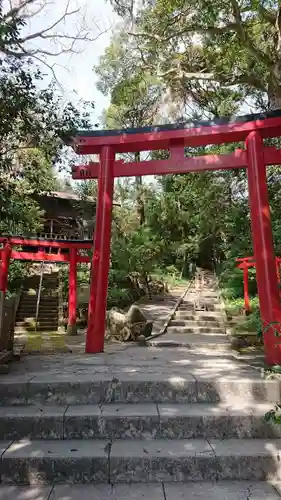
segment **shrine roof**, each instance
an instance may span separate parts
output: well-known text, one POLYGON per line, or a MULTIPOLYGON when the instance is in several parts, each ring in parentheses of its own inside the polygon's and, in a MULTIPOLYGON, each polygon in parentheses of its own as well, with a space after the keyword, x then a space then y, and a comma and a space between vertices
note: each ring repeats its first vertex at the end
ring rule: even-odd
POLYGON ((267 112, 253 114, 249 114, 233 117, 229 117, 215 118, 211 120, 201 120, 181 122, 170 124, 155 125, 124 129, 111 129, 89 130, 81 130, 77 132, 76 136, 85 137, 97 137, 134 134, 149 132, 155 132, 164 130, 179 130, 204 127, 211 127, 215 125, 221 125, 237 123, 243 123, 275 117, 281 117, 281 110, 276 110, 267 112))

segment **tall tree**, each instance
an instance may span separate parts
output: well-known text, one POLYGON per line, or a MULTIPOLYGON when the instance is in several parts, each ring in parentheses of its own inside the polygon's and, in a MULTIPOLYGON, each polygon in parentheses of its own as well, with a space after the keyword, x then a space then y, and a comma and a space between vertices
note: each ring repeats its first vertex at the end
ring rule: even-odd
POLYGON ((137 2, 122 0, 111 0, 119 13, 129 19, 133 14, 135 21, 132 25, 132 38, 137 41, 138 48, 141 54, 143 68, 162 79, 171 88, 182 95, 187 100, 192 98, 201 103, 202 97, 213 96, 221 96, 233 87, 239 92, 241 105, 248 97, 253 105, 273 109, 279 108, 281 104, 281 2, 269 0, 258 1, 244 0, 215 0, 211 2, 204 0, 161 0, 137 2))
POLYGON ((41 76, 30 64, 26 65, 12 58, 6 58, 2 65, 0 73, 0 193, 0 231, 7 233, 15 228, 26 232, 35 230, 40 222, 41 213, 33 198, 34 194, 54 189, 56 182, 53 168, 54 163, 59 164, 63 154, 63 141, 74 132, 75 128, 89 127, 88 114, 77 110, 71 103, 64 103, 62 99, 58 97, 52 87, 42 90, 37 86, 41 76))
MULTIPOLYGON (((110 105, 104 114, 104 124, 110 128, 126 128, 139 127, 153 124, 159 115, 161 100, 162 88, 158 81, 142 70, 137 68, 136 60, 131 58, 129 54, 129 40, 127 34, 119 34, 112 39, 111 43, 100 60, 100 64, 95 69, 96 73, 99 77, 98 88, 106 95, 110 95, 110 105)), ((136 195, 137 209, 141 226, 145 220, 145 214, 143 196, 142 177, 136 176, 136 195)), ((135 161, 140 161, 140 153, 135 153, 134 158, 135 161)))

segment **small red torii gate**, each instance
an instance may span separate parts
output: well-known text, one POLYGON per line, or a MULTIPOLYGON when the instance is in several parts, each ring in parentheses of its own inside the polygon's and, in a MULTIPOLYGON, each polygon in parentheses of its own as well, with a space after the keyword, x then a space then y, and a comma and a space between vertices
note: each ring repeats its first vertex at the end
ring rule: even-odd
POLYGON ((90 257, 86 255, 80 255, 78 250, 90 250, 92 247, 92 242, 81 240, 59 240, 37 239, 18 237, 0 237, 0 243, 2 250, 0 247, 0 292, 3 299, 7 290, 10 259, 37 262, 46 262, 69 263, 69 281, 68 304, 68 334, 76 334, 77 308, 77 263, 91 263, 90 257), (48 253, 44 250, 40 250, 32 252, 26 252, 22 250, 13 249, 13 247, 20 247, 26 246, 30 247, 48 249, 48 253), (54 249, 59 253, 50 252, 49 248, 54 249), (68 250, 68 253, 60 253, 61 250, 68 250))
MULTIPOLYGON (((249 290, 249 267, 256 267, 256 263, 253 256, 250 257, 236 258, 236 263, 237 261, 236 267, 243 271, 243 282, 244 304, 244 308, 246 313, 250 313, 251 309, 250 305, 249 290)), ((281 257, 275 257, 276 273, 277 277, 278 285, 280 285, 280 269, 281 257)), ((280 298, 281 296, 281 290, 280 293, 280 298)))
POLYGON ((209 122, 200 122, 171 125, 155 126, 123 130, 79 131, 70 143, 75 152, 82 155, 99 154, 100 164, 91 163, 86 166, 79 166, 73 169, 73 179, 98 178, 98 193, 90 294, 86 348, 86 353, 98 353, 104 350, 105 322, 110 256, 111 223, 114 177, 123 176, 136 176, 194 172, 239 168, 247 168, 249 198, 254 254, 256 262, 258 289, 262 322, 267 328, 264 340, 266 363, 271 364, 281 364, 281 345, 276 346, 275 329, 267 326, 273 323, 281 323, 281 311, 275 262, 266 175, 266 165, 281 165, 281 152, 273 148, 264 148, 263 138, 277 137, 281 135, 281 110, 266 113, 242 116, 235 119, 220 119, 209 122), (245 150, 237 150, 233 153, 225 155, 210 155, 185 158, 185 147, 196 147, 245 141, 245 150), (154 150, 169 150, 170 156, 167 160, 143 161, 136 163, 123 163, 114 159, 117 153, 150 151, 154 150))

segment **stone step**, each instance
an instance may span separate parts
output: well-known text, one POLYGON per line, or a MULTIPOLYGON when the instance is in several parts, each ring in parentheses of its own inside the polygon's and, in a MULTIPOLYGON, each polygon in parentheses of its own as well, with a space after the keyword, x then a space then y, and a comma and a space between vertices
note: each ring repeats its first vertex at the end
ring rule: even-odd
POLYGON ((33 405, 0 407, 0 440, 16 440, 25 438, 34 439, 117 439, 130 440, 139 439, 148 440, 152 439, 231 438, 274 438, 281 437, 281 426, 264 420, 264 414, 272 409, 272 405, 257 403, 253 405, 241 404, 228 405, 224 404, 157 404, 153 403, 139 404, 115 404, 102 405, 79 405, 43 406, 33 405))
MULTIPOLYGON (((47 317, 38 317, 38 320, 37 324, 41 326, 47 326, 56 325, 58 321, 58 318, 55 317, 54 314, 47 317)), ((17 320, 16 325, 16 327, 24 327, 29 326, 29 321, 31 321, 31 325, 35 322, 35 318, 25 318, 25 320, 17 320)))
MULTIPOLYGON (((48 296, 50 297, 45 297, 40 299, 40 308, 47 307, 51 307, 57 304, 58 302, 58 297, 56 296, 52 296, 54 297, 48 296)), ((19 308, 21 308, 36 307, 37 301, 37 296, 30 296, 30 297, 22 299, 20 303, 19 308)))
POLYGON ((211 327, 207 326, 203 327, 197 326, 189 327, 191 326, 176 326, 172 321, 169 326, 167 332, 170 334, 182 334, 186 333, 187 334, 192 333, 190 334, 204 335, 208 334, 209 331, 210 333, 211 334, 220 334, 225 335, 225 328, 221 327, 211 327))
POLYGON ((42 440, 23 440, 11 442, 1 442, 1 484, 27 484, 32 485, 58 483, 145 483, 164 483, 201 481, 240 480, 256 481, 271 480, 280 480, 281 472, 280 458, 281 439, 228 439, 222 440, 184 439, 182 440, 140 440, 130 441, 120 440, 116 441, 96 440, 93 446, 93 441, 79 440, 46 441, 42 440))
MULTIPOLYGON (((41 304, 40 302, 39 313, 43 313, 46 314, 50 311, 51 312, 57 311, 59 306, 58 307, 58 303, 46 304, 41 304)), ((36 311, 36 304, 32 304, 34 305, 29 305, 23 306, 23 305, 18 309, 19 313, 27 313, 36 311)))
MULTIPOLYGON (((37 333, 41 332, 47 332, 51 333, 52 332, 56 332, 58 329, 58 324, 54 325, 53 323, 53 325, 49 325, 41 326, 37 325, 36 331, 37 333)), ((19 327, 15 326, 15 334, 18 335, 26 335, 30 333, 35 333, 35 327, 29 326, 31 327, 19 327)))
POLYGON ((208 321, 196 320, 198 321, 193 320, 181 319, 183 318, 178 319, 176 316, 176 318, 171 320, 169 325, 172 327, 179 327, 198 328, 204 328, 205 331, 211 329, 209 330, 213 330, 214 328, 218 329, 222 329, 222 323, 218 321, 211 321, 213 322, 208 321))
MULTIPOLYGON (((179 310, 183 310, 186 312, 190 311, 197 312, 205 312, 205 310, 203 308, 199 310, 198 308, 195 308, 195 306, 193 302, 187 302, 183 301, 179 306, 179 310)), ((206 307, 208 312, 217 312, 222 311, 222 309, 221 304, 208 303, 206 307)))
POLYGON ((148 345, 152 347, 164 348, 168 348, 185 347, 190 349, 191 351, 201 349, 217 352, 218 354, 225 353, 229 353, 232 349, 230 343, 224 341, 220 338, 214 338, 213 340, 207 339, 206 340, 200 339, 198 340, 189 336, 187 338, 187 334, 181 335, 172 334, 174 335, 160 337, 153 340, 153 339, 148 342, 148 345))
POLYGON ((183 483, 160 483, 116 484, 112 485, 106 484, 64 484, 28 486, 16 486, 0 485, 0 500, 129 500, 142 500, 146 499, 151 500, 234 500, 280 500, 279 492, 281 491, 281 487, 280 483, 276 481, 272 484, 266 481, 225 481, 216 482, 206 481, 183 483))
MULTIPOLYGON (((181 367, 177 370, 176 364, 165 369, 156 367, 158 373, 147 371, 146 366, 141 371, 122 365, 116 366, 116 373, 106 371, 95 374, 95 366, 91 373, 68 373, 41 374, 1 375, 0 380, 0 405, 49 404, 58 404, 62 405, 71 404, 144 403, 154 402, 159 403, 195 403, 238 402, 251 403, 255 402, 274 403, 280 400, 281 380, 262 380, 258 371, 253 372, 241 365, 241 375, 222 375, 219 370, 218 376, 214 376, 213 371, 208 371, 208 357, 203 362, 201 372, 198 368, 194 372, 196 378, 187 371, 193 371, 191 366, 187 365, 183 375, 181 367)), ((231 365, 231 359, 227 362, 231 365)))
POLYGON ((210 322, 215 321, 224 321, 224 316, 221 312, 203 311, 187 311, 180 309, 176 311, 176 318, 181 319, 185 319, 197 321, 197 320, 201 320, 210 322))
MULTIPOLYGON (((42 315, 38 316, 38 324, 41 324, 42 326, 54 324, 57 324, 58 320, 58 314, 55 315, 54 312, 52 315, 51 312, 48 316, 44 316, 42 315)), ((35 323, 35 314, 31 316, 24 315, 17 317, 16 326, 20 327, 25 327, 31 325, 35 323)))

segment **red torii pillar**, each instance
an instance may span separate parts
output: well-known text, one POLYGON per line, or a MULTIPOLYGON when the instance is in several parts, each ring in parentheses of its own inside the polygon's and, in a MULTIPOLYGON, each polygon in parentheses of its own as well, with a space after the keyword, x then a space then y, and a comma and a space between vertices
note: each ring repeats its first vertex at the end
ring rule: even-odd
POLYGON ((250 311, 249 291, 249 287, 248 276, 249 274, 248 269, 250 266, 251 265, 244 261, 238 266, 238 267, 243 270, 243 278, 244 298, 244 308, 246 313, 249 313, 250 311))
POLYGON ((94 249, 92 261, 92 269, 89 306, 88 315, 88 324, 86 342, 86 353, 96 353, 103 352, 104 348, 105 317, 107 300, 108 280, 108 275, 110 263, 111 218, 112 214, 114 179, 114 170, 115 152, 111 146, 104 146, 101 151, 100 157, 98 183, 98 191, 96 221, 94 233, 94 249))
POLYGON ((5 295, 7 290, 9 266, 12 248, 8 240, 4 245, 4 247, 1 252, 0 257, 1 255, 0 268, 0 333, 2 328, 2 323, 4 303, 5 295))
POLYGON ((68 308, 68 322, 67 331, 68 335, 73 336, 77 334, 77 326, 76 322, 77 314, 77 248, 70 248, 69 253, 69 285, 68 308))
POLYGON ((271 222, 264 153, 263 139, 258 131, 252 131, 248 136, 246 140, 247 157, 248 165, 248 178, 249 202, 251 217, 252 234, 255 259, 261 318, 263 326, 266 330, 264 334, 265 358, 267 363, 271 365, 276 364, 281 364, 281 346, 278 342, 278 337, 275 336, 276 329, 280 332, 281 316, 281 312, 274 251, 271 222), (272 323, 278 323, 278 325, 273 326, 272 323))
POLYGON ((4 247, 1 252, 0 273, 0 290, 4 296, 7 290, 9 266, 12 248, 8 240, 4 245, 4 247))

